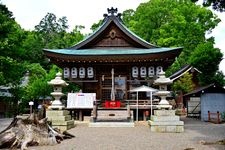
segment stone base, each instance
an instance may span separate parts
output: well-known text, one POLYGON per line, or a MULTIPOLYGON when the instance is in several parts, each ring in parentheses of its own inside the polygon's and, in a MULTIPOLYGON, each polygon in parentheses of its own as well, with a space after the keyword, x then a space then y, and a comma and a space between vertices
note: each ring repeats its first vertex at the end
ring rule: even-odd
POLYGON ((179 125, 179 124, 183 124, 183 122, 181 121, 178 122, 176 126, 176 123, 172 124, 168 122, 167 123, 161 122, 162 123, 158 122, 156 123, 158 124, 157 126, 155 122, 149 121, 151 131, 156 132, 168 132, 177 133, 184 132, 184 127, 183 125, 179 125))
POLYGON ((46 117, 49 119, 47 120, 52 122, 52 126, 53 128, 57 128, 61 130, 62 132, 72 128, 74 127, 74 120, 72 120, 70 114, 69 116, 69 111, 65 110, 47 110, 46 113, 46 117))
POLYGON ((94 120, 97 122, 133 122, 133 113, 131 110, 130 114, 131 112, 130 119, 127 111, 128 110, 98 110, 97 113, 97 118, 94 120))
POLYGON ((182 121, 180 121, 180 117, 175 115, 175 110, 155 110, 154 113, 156 115, 151 116, 151 120, 149 120, 149 123, 151 131, 156 132, 171 132, 175 133, 184 132, 184 122, 182 121))

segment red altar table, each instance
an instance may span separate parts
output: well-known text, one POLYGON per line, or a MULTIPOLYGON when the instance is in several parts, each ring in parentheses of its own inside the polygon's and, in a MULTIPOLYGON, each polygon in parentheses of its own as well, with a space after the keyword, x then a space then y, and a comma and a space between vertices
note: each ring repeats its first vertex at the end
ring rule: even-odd
POLYGON ((117 100, 112 101, 110 100, 106 100, 105 103, 105 107, 108 108, 117 108, 121 106, 121 102, 117 100))

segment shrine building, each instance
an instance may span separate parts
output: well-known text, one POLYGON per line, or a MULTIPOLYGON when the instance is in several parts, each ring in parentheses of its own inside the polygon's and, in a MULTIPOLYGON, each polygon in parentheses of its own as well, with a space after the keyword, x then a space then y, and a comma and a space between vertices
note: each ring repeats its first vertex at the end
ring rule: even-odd
MULTIPOLYGON (((44 49, 44 54, 49 58, 51 62, 63 69, 63 76, 70 81, 80 85, 83 93, 96 93, 96 99, 103 105, 105 101, 112 100, 116 100, 121 102, 121 107, 128 99, 135 99, 135 94, 128 92, 136 87, 143 85, 151 86, 153 82, 157 77, 159 72, 166 69, 173 63, 175 59, 181 52, 182 48, 178 47, 171 48, 165 47, 160 47, 149 43, 139 37, 129 30, 123 23, 121 19, 121 14, 117 13, 117 9, 112 8, 108 10, 108 14, 104 14, 104 19, 102 25, 93 33, 77 44, 71 47, 63 49, 44 49), (114 96, 112 99, 112 88, 113 87, 114 96)), ((141 95, 139 96, 147 97, 147 95, 141 95)))

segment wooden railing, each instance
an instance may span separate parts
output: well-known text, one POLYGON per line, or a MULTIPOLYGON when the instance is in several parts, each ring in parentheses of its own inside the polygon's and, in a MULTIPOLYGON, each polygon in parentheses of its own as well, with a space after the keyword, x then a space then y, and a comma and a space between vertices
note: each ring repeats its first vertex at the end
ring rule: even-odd
POLYGON ((216 113, 215 113, 208 111, 208 121, 213 123, 217 123, 217 124, 221 123, 221 118, 220 120, 221 112, 220 114, 218 110, 216 113))
MULTIPOLYGON (((151 105, 151 101, 149 100, 126 100, 126 103, 130 105, 137 105, 138 103, 139 106, 146 105, 151 105)), ((152 105, 157 105, 159 102, 159 100, 152 100, 152 105)))

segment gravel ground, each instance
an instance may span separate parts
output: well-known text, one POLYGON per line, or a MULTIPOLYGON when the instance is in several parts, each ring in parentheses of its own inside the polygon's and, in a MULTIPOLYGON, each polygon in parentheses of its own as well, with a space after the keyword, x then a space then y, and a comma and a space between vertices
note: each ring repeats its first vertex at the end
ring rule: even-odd
MULTIPOLYGON (((157 133, 151 132, 149 126, 144 123, 139 123, 133 128, 91 128, 86 125, 88 124, 79 124, 74 128, 67 131, 76 136, 75 138, 67 140, 61 141, 63 143, 52 146, 47 146, 29 147, 29 149, 36 150, 85 150, 225 150, 225 145, 203 145, 199 143, 201 140, 213 142, 218 140, 225 139, 225 124, 215 124, 204 122, 194 119, 186 118, 182 118, 185 124, 185 131, 182 133, 157 133)), ((2 120, 0 123, 2 127, 2 120)))

